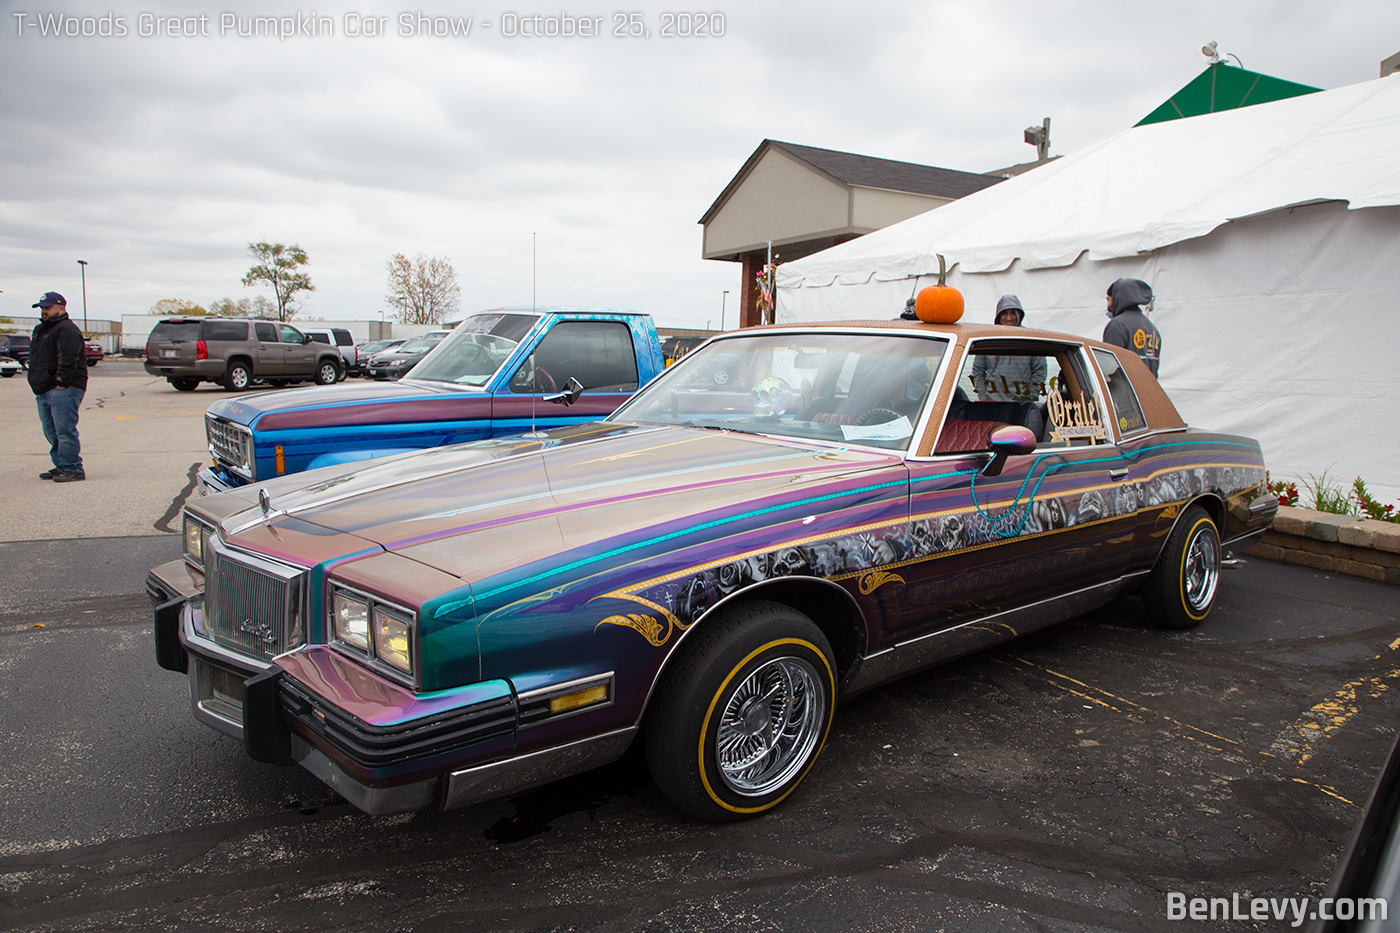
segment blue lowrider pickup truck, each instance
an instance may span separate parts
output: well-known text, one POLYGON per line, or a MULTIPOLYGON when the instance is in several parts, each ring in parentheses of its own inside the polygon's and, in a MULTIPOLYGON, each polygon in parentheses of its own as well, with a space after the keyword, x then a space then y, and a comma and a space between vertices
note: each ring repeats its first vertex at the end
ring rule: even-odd
POLYGON ((462 322, 400 381, 297 389, 221 399, 206 413, 206 432, 214 464, 200 473, 201 493, 224 490, 319 467, 602 419, 666 367, 652 317, 638 312, 573 308, 523 309, 503 308, 477 314, 462 322))

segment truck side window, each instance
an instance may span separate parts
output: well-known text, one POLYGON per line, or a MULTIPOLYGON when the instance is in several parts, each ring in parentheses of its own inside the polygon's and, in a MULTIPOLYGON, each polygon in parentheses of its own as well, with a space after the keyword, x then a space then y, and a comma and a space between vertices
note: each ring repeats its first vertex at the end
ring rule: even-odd
POLYGON ((277 329, 273 324, 269 323, 257 322, 255 325, 256 338, 261 342, 278 342, 277 329))
POLYGON ((603 321, 567 321, 554 325, 510 381, 511 391, 519 393, 561 391, 571 377, 576 379, 588 390, 633 393, 639 385, 636 357, 630 331, 624 323, 603 321))
POLYGON ((301 332, 289 325, 284 324, 279 325, 282 342, 290 344, 302 344, 306 342, 301 332))

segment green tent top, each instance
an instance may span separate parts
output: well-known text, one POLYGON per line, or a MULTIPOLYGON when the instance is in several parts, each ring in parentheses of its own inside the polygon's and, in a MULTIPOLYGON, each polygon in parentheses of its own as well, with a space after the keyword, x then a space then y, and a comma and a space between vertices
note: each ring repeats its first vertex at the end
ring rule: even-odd
POLYGON ((1317 92, 1322 89, 1288 81, 1218 62, 1210 65, 1199 75, 1139 122, 1139 126, 1279 100, 1317 92))

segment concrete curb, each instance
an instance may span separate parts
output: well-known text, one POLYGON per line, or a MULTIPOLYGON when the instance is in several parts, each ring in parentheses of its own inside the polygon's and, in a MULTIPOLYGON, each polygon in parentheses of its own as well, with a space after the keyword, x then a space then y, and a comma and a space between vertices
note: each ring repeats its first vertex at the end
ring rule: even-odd
POLYGON ((1271 526, 1255 546, 1242 553, 1246 556, 1282 561, 1323 571, 1345 574, 1400 586, 1400 524, 1333 514, 1286 506, 1280 508, 1271 526))

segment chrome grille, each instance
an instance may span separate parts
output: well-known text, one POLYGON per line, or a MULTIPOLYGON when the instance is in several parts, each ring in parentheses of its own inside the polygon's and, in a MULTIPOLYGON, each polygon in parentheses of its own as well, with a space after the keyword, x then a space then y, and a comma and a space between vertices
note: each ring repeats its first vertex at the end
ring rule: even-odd
POLYGON ((253 450, 252 432, 245 426, 226 421, 206 413, 206 433, 210 450, 213 456, 223 464, 237 469, 247 474, 248 478, 252 480, 253 450))
POLYGON ((254 658, 268 660, 304 643, 304 571, 231 550, 211 536, 209 552, 206 556, 205 624, 210 634, 220 644, 254 658))

